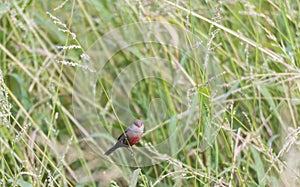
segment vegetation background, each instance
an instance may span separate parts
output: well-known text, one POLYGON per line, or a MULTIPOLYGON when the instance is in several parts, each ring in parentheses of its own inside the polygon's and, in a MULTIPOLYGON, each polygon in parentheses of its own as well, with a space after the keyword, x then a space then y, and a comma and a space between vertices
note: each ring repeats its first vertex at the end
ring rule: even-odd
MULTIPOLYGON (((299 39, 300 19, 300 1, 247 0, 199 1, 194 0, 182 1, 154 0, 150 1, 68 0, 51 1, 33 0, 1 1, 0 8, 0 153, 0 182, 2 186, 197 186, 300 186, 299 132, 300 90, 300 43, 299 39), (166 159, 153 165, 142 167, 130 167, 116 164, 98 155, 115 142, 110 135, 115 138, 125 127, 121 126, 110 100, 110 96, 106 94, 118 72, 135 60, 144 58, 157 51, 165 58, 172 60, 170 54, 176 55, 174 50, 155 46, 146 50, 144 45, 136 46, 134 51, 118 53, 113 59, 115 64, 107 67, 105 76, 97 85, 98 94, 94 103, 89 98, 74 94, 74 87, 82 84, 73 80, 77 72, 87 67, 82 60, 86 51, 99 37, 120 26, 145 21, 162 21, 171 23, 188 30, 201 39, 201 45, 205 46, 212 60, 220 70, 223 82, 221 89, 226 98, 221 122, 217 124, 217 135, 205 150, 200 150, 199 144, 203 138, 203 121, 199 120, 195 128, 198 132, 189 139, 178 154, 168 157, 157 152, 153 160, 166 159), (105 140, 97 155, 86 143, 86 133, 92 132, 90 124, 102 124, 109 133, 101 132, 97 134, 105 140), (91 114, 87 106, 93 103, 99 115, 91 114), (75 116, 74 105, 81 107, 82 116, 75 116)), ((165 84, 146 81, 131 91, 132 102, 130 107, 135 116, 142 119, 147 115, 147 107, 151 98, 163 97, 171 108, 165 112, 167 117, 179 115, 180 111, 173 104, 180 101, 165 84)), ((165 127, 165 123, 171 123, 172 119, 165 118, 152 129, 138 146, 157 143, 167 138, 172 130, 172 125, 165 127)), ((202 66, 192 67, 187 64, 181 64, 189 77, 198 84, 208 81, 202 73, 202 66)), ((196 94, 205 93, 212 96, 213 89, 205 89, 195 86, 196 94)), ((208 104, 208 99, 197 103, 203 111, 208 104)), ((114 154, 126 161, 126 149, 123 154, 114 154)), ((183 56, 179 51, 179 58, 183 56)))

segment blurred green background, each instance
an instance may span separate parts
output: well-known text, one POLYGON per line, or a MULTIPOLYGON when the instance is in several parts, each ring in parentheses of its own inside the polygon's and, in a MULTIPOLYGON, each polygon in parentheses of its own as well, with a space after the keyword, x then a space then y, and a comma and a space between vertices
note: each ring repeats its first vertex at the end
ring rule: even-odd
POLYGON ((300 167, 299 150, 300 75, 299 66, 300 49, 299 45, 300 1, 254 1, 248 0, 226 1, 172 1, 156 0, 148 1, 64 0, 56 1, 26 0, 20 1, 2 1, 0 5, 0 146, 1 150, 0 183, 4 186, 189 186, 299 186, 300 167), (187 55, 185 51, 161 44, 141 43, 129 46, 117 52, 101 70, 97 66, 106 56, 111 46, 125 38, 129 39, 138 33, 147 38, 150 32, 120 32, 114 40, 103 42, 98 49, 95 41, 122 26, 137 23, 162 22, 172 24, 168 31, 174 40, 184 41, 190 46, 192 57, 187 55), (109 159, 101 154, 113 144, 118 136, 131 122, 128 113, 134 118, 145 120, 146 131, 142 141, 133 149, 138 155, 132 159, 126 149, 118 151, 109 159), (129 97, 125 95, 128 83, 123 78, 114 90, 115 80, 124 70, 130 81, 136 80, 137 74, 146 75, 148 66, 139 66, 144 61, 150 63, 149 57, 160 57, 166 65, 155 73, 155 80, 147 79, 138 82, 129 89, 129 97), (169 142, 173 154, 164 154, 165 150, 154 147, 165 140, 169 142), (171 27, 189 31, 191 35, 173 35, 171 27), (198 110, 185 112, 188 107, 189 99, 186 94, 191 90, 192 106, 198 110), (123 97, 129 99, 129 105, 124 109, 123 97), (136 62, 132 72, 125 69, 136 62), (169 77, 170 81, 159 80, 159 77, 169 77))

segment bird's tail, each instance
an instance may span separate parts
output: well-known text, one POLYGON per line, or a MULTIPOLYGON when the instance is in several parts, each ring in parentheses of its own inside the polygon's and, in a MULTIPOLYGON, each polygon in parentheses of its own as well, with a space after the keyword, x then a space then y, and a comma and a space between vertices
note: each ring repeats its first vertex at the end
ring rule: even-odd
POLYGON ((129 147, 127 145, 123 144, 121 143, 123 142, 117 142, 117 143, 103 154, 108 155, 110 154, 117 149, 121 147, 129 147))
POLYGON ((109 155, 110 154, 118 148, 119 148, 118 144, 116 144, 104 153, 106 154, 104 155, 109 155))

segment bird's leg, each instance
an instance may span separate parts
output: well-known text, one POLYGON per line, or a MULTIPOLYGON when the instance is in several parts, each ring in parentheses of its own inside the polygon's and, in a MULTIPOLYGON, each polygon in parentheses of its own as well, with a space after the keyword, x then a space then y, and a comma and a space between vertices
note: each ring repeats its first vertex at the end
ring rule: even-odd
POLYGON ((124 141, 125 139, 124 143, 127 144, 128 144, 127 149, 130 153, 132 157, 133 155, 134 157, 134 152, 133 152, 128 139, 127 135, 125 133, 124 141))
POLYGON ((134 152, 133 152, 131 147, 129 146, 128 145, 127 149, 130 153, 132 157, 135 156, 134 152))
POLYGON ((131 146, 129 146, 130 144, 127 136, 126 133, 124 139, 125 141, 128 145, 127 149, 130 153, 132 157, 134 156, 134 152, 132 150, 131 146))

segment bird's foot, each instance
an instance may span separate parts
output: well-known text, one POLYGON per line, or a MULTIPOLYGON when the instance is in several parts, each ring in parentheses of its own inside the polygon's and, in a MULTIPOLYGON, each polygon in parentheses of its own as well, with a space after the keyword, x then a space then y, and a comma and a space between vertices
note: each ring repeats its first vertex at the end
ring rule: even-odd
POLYGON ((136 154, 132 151, 131 147, 127 147, 127 148, 133 158, 135 155, 136 154))

